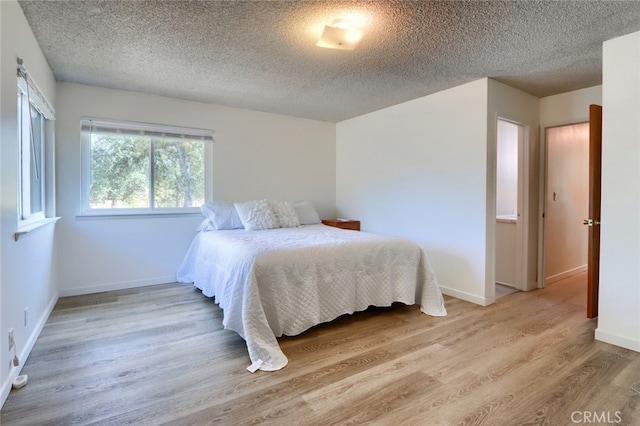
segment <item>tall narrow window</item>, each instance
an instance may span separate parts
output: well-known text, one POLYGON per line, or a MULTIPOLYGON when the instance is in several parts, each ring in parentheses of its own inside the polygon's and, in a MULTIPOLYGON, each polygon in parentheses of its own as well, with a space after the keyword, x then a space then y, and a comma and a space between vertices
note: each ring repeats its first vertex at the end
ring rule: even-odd
POLYGON ((127 122, 119 122, 87 118, 82 120, 82 134, 85 153, 83 188, 83 214, 139 214, 197 212, 210 193, 208 159, 211 149, 212 131, 206 130, 127 122))
POLYGON ((47 181, 51 174, 47 167, 47 147, 52 145, 53 141, 52 123, 54 119, 53 112, 46 100, 23 68, 19 66, 17 90, 17 106, 19 151, 19 189, 18 218, 19 228, 30 227, 46 219, 47 189, 51 187, 47 181))

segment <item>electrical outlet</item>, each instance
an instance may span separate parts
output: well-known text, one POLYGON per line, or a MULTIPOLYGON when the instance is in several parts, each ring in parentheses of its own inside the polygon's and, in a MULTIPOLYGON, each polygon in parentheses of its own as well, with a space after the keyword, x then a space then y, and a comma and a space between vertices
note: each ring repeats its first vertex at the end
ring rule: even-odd
POLYGON ((11 328, 8 333, 9 343, 9 350, 13 349, 13 348, 15 344, 13 329, 11 328))

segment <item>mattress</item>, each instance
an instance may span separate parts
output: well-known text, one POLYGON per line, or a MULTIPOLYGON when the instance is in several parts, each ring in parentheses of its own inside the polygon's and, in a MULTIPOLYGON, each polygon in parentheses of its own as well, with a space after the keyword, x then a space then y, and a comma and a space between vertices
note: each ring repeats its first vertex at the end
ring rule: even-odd
POLYGON ((223 326, 238 333, 246 342, 251 363, 250 370, 274 371, 283 368, 288 361, 278 344, 277 338, 283 335, 295 336, 315 325, 330 321, 342 315, 364 310, 371 306, 389 306, 396 301, 409 305, 419 303, 423 313, 435 316, 446 316, 446 309, 435 275, 423 250, 413 242, 400 238, 347 230, 317 224, 291 228, 280 228, 256 231, 232 230, 201 232, 195 236, 177 273, 177 281, 184 283, 193 283, 206 296, 211 297, 223 309, 223 326))

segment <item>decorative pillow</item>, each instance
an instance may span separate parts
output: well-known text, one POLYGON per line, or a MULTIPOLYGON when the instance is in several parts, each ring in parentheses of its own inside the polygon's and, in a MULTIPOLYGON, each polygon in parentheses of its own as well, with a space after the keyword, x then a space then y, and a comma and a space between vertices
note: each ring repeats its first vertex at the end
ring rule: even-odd
POLYGON ((196 231, 200 232, 215 231, 216 229, 211 220, 207 218, 208 219, 204 219, 196 229, 196 231))
POLYGON ((234 203, 238 215, 246 231, 259 230, 277 228, 278 226, 278 222, 272 210, 268 201, 263 199, 264 200, 257 200, 240 203, 234 203))
POLYGON ((243 225, 233 204, 229 203, 221 203, 215 202, 213 203, 204 203, 201 207, 202 212, 212 223, 216 230, 242 229, 243 225))
POLYGON ((299 221, 301 225, 316 224, 321 223, 321 221, 318 214, 312 206, 308 201, 303 201, 294 203, 293 207, 297 214, 299 221))
POLYGON ((269 201, 272 210, 277 220, 279 227, 283 228, 296 227, 301 226, 296 212, 291 204, 285 201, 269 201))

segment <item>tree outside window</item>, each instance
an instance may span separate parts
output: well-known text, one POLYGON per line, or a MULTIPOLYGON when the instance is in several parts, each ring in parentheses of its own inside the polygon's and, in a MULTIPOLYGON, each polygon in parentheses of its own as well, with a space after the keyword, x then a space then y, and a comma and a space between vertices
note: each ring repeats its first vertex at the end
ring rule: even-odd
POLYGON ((155 126, 146 128, 142 125, 138 125, 142 129, 132 129, 130 124, 121 129, 116 123, 109 126, 90 124, 82 125, 88 140, 87 204, 84 209, 90 211, 133 213, 155 213, 196 210, 205 202, 207 189, 206 168, 207 141, 212 141, 211 137, 206 137, 163 132, 155 126))

